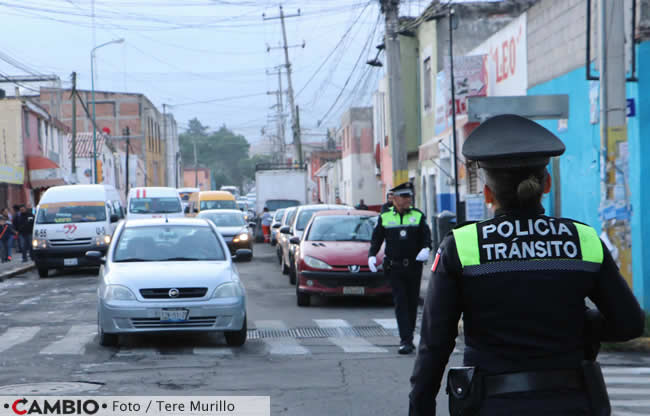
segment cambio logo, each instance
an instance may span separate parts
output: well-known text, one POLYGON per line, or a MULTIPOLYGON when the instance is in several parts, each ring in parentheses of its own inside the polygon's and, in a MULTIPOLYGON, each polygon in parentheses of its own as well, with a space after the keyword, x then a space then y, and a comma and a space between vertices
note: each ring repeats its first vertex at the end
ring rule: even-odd
MULTIPOLYGON (((40 401, 36 400, 30 401, 24 398, 14 401, 11 408, 15 415, 26 415, 39 414, 44 415, 48 414, 69 415, 92 415, 98 412, 100 408, 100 404, 93 400, 44 400, 40 401)), ((4 407, 9 408, 9 404, 5 404, 4 407)), ((101 406, 106 408, 106 405, 101 406)))

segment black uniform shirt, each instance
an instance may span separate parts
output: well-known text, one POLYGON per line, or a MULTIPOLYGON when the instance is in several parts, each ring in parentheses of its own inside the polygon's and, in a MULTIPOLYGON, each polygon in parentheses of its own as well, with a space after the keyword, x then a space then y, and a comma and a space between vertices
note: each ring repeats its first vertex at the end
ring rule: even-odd
POLYGON ((572 260, 584 258, 587 249, 581 245, 577 230, 581 225, 566 219, 557 219, 541 215, 537 212, 505 212, 491 220, 477 224, 480 265, 462 266, 454 235, 450 233, 441 244, 435 260, 423 313, 420 344, 412 376, 411 405, 422 414, 435 414, 435 397, 440 387, 443 374, 458 333, 457 325, 462 312, 465 337, 464 365, 478 367, 488 374, 556 368, 578 368, 584 356, 585 336, 584 319, 585 313, 584 298, 589 297, 597 306, 605 319, 601 341, 621 341, 640 336, 643 330, 644 318, 643 312, 607 249, 590 227, 582 226, 593 233, 592 243, 602 246, 602 262, 598 264, 572 260))
POLYGON ((376 256, 381 247, 382 243, 386 240, 385 253, 386 257, 393 260, 406 259, 414 259, 422 248, 426 247, 431 248, 431 236, 429 228, 427 224, 425 215, 419 210, 412 207, 402 214, 396 211, 393 206, 389 211, 382 213, 379 217, 378 222, 373 232, 368 257, 376 256))

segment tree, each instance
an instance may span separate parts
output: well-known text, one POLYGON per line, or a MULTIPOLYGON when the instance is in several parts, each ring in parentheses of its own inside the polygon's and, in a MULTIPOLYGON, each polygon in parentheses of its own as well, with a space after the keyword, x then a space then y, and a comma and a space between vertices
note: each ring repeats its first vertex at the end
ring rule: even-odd
POLYGON ((254 166, 256 162, 249 158, 248 153, 250 146, 245 137, 235 133, 223 125, 216 132, 208 133, 208 126, 202 125, 198 118, 190 119, 188 130, 179 136, 181 152, 184 164, 189 167, 194 167, 194 152, 193 147, 195 142, 197 149, 197 158, 199 166, 209 168, 212 173, 212 177, 216 186, 229 185, 243 186, 244 180, 254 178, 254 166))

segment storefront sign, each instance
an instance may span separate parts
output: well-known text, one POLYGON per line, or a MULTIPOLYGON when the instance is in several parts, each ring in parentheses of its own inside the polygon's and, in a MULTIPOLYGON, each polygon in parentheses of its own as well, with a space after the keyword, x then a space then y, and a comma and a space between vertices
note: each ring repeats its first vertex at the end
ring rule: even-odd
POLYGON ((24 184, 24 168, 5 165, 0 164, 0 183, 20 184, 24 184))
POLYGON ((487 96, 502 96, 527 95, 527 67, 526 12, 501 30, 497 32, 476 48, 470 52, 471 55, 488 54, 487 65, 488 85, 487 96))

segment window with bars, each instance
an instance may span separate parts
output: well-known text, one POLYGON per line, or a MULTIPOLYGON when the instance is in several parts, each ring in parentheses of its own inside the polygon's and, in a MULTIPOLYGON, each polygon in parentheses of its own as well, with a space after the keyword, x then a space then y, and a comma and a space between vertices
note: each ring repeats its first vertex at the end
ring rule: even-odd
POLYGON ((479 175, 479 170, 477 162, 466 162, 467 178, 468 194, 476 194, 481 193, 481 185, 479 175))

